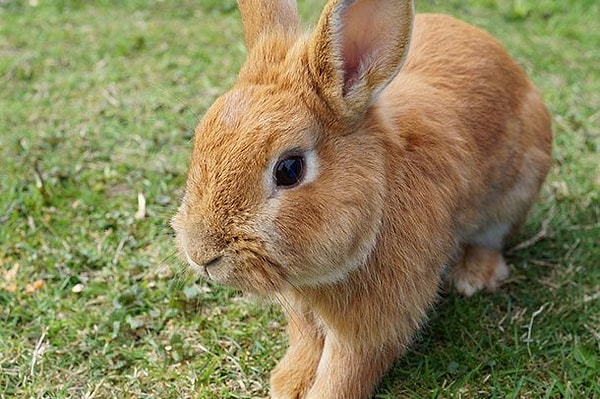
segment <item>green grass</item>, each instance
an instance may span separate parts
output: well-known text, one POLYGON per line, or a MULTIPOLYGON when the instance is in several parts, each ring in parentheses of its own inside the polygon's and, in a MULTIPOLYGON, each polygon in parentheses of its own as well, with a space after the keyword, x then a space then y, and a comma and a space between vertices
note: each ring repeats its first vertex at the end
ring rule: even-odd
MULTIPOLYGON (((80 0, 34 1, 0 0, 0 397, 149 397, 244 398, 268 396, 268 373, 285 349, 284 322, 278 308, 181 274, 168 223, 182 192, 194 125, 216 96, 231 86, 244 55, 239 18, 233 1, 204 1, 80 0), (137 217, 139 194, 146 199, 146 214, 137 217)), ((545 95, 554 123, 556 161, 538 203, 518 240, 532 244, 509 253, 513 277, 496 293, 467 299, 451 295, 442 298, 412 348, 383 381, 376 397, 587 398, 600 397, 600 28, 600 4, 594 0, 564 1, 418 1, 417 9, 448 13, 492 31, 524 66, 545 95)), ((303 14, 313 22, 322 2, 303 2, 303 14)))

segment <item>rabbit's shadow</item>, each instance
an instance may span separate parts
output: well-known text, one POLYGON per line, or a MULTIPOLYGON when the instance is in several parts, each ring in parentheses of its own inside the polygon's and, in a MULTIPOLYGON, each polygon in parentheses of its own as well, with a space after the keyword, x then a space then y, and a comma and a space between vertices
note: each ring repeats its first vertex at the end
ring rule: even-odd
MULTIPOLYGON (((564 238, 558 222, 552 220, 551 232, 534 244, 521 249, 509 250, 506 259, 511 269, 511 277, 493 293, 480 292, 469 298, 465 298, 450 290, 444 290, 409 350, 399 359, 380 385, 376 398, 423 397, 423 392, 428 392, 427 397, 444 397, 462 392, 468 396, 481 388, 480 393, 490 393, 486 387, 507 375, 521 372, 543 347, 556 347, 564 344, 551 341, 556 339, 548 332, 560 324, 563 310, 556 310, 565 293, 564 276, 560 276, 567 268, 564 264, 564 238)), ((533 237, 545 226, 541 227, 530 224, 520 236, 524 243, 527 237, 533 237)))
MULTIPOLYGON (((412 392, 422 392, 425 387, 434 397, 448 389, 454 391, 463 385, 485 380, 487 376, 505 368, 511 368, 510 359, 504 355, 497 355, 499 352, 505 354, 527 343, 527 327, 533 313, 552 301, 549 295, 545 293, 543 285, 528 280, 530 293, 526 298, 522 294, 522 289, 510 281, 493 294, 482 292, 468 298, 460 296, 455 292, 444 292, 435 306, 429 313, 429 319, 423 326, 409 349, 396 363, 379 388, 380 393, 393 393, 392 397, 396 397, 400 394, 408 395, 412 392)), ((540 266, 540 274, 548 273, 540 266)))

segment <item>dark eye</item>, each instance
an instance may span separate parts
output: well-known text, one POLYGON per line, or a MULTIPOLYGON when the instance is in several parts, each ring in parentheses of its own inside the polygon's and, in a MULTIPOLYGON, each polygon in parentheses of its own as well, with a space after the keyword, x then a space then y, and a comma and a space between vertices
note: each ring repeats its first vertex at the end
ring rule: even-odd
POLYGON ((277 187, 292 187, 298 184, 304 176, 304 158, 301 156, 290 156, 280 160, 276 165, 274 171, 274 176, 277 187))

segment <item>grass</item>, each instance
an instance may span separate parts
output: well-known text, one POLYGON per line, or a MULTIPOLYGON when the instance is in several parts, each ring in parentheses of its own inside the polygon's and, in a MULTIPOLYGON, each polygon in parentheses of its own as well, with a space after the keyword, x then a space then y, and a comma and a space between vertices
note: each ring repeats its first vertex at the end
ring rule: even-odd
MULTIPOLYGON (((144 397, 247 398, 268 396, 268 373, 285 350, 284 321, 277 307, 247 298, 237 292, 181 274, 168 223, 177 206, 183 187, 194 125, 216 96, 231 86, 244 55, 239 19, 233 0, 165 1, 3 0, 0 9, 0 397, 144 397)), ((377 398, 506 398, 600 398, 600 78, 597 71, 600 60, 600 5, 594 0, 564 1, 455 0, 446 2, 419 1, 417 9, 448 13, 492 31, 524 66, 544 94, 554 122, 556 161, 539 200, 519 240, 529 244, 508 253, 513 277, 498 293, 466 299, 451 294, 441 299, 412 349, 401 359, 380 386, 377 398)), ((302 3, 303 14, 313 22, 322 3, 314 0, 302 3)))

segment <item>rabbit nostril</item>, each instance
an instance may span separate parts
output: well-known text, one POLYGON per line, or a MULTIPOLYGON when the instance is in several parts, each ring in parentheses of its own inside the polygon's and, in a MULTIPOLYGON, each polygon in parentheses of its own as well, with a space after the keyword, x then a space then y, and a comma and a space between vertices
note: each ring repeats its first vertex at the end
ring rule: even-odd
POLYGON ((219 262, 222 258, 222 255, 218 255, 211 259, 205 262, 204 262, 203 266, 206 268, 213 266, 219 262))

